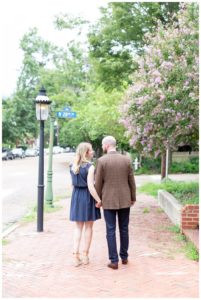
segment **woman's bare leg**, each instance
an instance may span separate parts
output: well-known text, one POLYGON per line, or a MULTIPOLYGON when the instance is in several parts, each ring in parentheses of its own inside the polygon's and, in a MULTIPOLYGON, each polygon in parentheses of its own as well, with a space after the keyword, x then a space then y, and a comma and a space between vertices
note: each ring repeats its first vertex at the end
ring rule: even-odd
POLYGON ((83 228, 84 224, 84 222, 75 222, 75 225, 73 239, 73 252, 74 254, 78 254, 80 249, 78 248, 80 248, 80 244, 82 233, 83 228))
POLYGON ((91 221, 87 221, 89 222, 85 222, 85 238, 84 253, 85 255, 89 255, 88 254, 90 247, 92 239, 93 231, 93 223, 95 222, 91 221))

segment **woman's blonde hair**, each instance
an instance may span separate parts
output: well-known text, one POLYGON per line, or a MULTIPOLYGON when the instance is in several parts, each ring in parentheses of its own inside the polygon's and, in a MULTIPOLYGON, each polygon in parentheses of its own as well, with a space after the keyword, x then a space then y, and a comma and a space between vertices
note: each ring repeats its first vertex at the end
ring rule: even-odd
POLYGON ((76 174, 78 174, 80 169, 80 166, 84 163, 90 162, 87 158, 87 153, 91 150, 92 146, 91 144, 86 142, 82 142, 77 146, 75 159, 72 166, 72 171, 76 174))

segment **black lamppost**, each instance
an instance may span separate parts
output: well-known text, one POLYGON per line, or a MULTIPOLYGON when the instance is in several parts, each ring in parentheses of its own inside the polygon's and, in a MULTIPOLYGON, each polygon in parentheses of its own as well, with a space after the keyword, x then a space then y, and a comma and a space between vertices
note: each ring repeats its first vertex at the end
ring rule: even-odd
POLYGON ((36 116, 38 121, 39 119, 40 123, 40 129, 39 160, 39 166, 38 187, 38 196, 37 215, 37 231, 42 233, 43 229, 43 219, 44 199, 44 121, 48 119, 49 110, 49 106, 51 102, 47 96, 46 91, 44 87, 43 86, 40 90, 38 95, 35 100, 36 106, 36 116))

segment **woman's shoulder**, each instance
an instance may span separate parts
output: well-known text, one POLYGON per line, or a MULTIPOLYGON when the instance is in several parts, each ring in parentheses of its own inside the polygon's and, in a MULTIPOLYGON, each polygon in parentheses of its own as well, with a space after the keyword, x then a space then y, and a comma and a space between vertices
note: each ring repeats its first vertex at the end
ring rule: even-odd
POLYGON ((69 166, 70 172, 74 171, 73 170, 73 163, 70 163, 69 166))
POLYGON ((82 164, 81 167, 84 168, 88 168, 94 164, 91 162, 86 162, 82 164))

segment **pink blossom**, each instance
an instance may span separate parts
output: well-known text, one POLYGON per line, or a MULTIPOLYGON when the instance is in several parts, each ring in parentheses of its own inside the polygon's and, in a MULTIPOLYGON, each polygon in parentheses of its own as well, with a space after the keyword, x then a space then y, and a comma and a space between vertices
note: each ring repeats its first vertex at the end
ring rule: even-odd
POLYGON ((162 102, 165 98, 165 95, 161 94, 163 95, 160 95, 160 99, 162 102))
POLYGON ((138 137, 137 136, 133 136, 130 141, 131 142, 129 142, 131 146, 135 145, 135 144, 138 139, 138 137))
POLYGON ((189 96, 190 97, 192 98, 196 95, 194 93, 190 93, 189 96))
POLYGON ((154 82, 157 84, 163 83, 162 82, 160 77, 159 77, 157 77, 154 82))
POLYGON ((176 116, 175 120, 178 121, 180 120, 182 115, 181 114, 179 111, 176 115, 176 116))
POLYGON ((168 61, 164 61, 161 66, 162 67, 166 68, 167 70, 171 70, 173 68, 174 64, 168 61))
POLYGON ((161 75, 161 73, 157 70, 156 70, 152 72, 152 75, 156 77, 160 77, 161 75))

